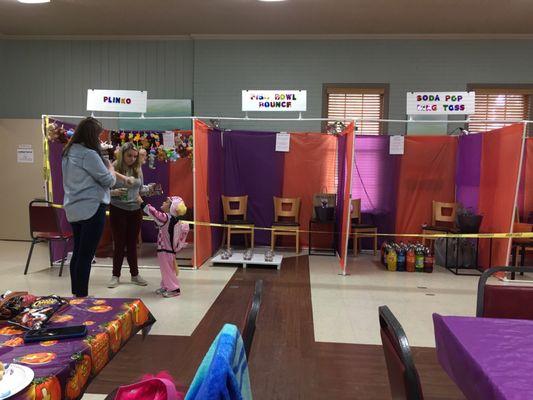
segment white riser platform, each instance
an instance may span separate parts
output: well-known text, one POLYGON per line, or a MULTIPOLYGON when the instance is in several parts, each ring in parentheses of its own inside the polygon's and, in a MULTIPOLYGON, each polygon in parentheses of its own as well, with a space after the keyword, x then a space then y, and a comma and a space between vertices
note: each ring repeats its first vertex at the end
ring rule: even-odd
POLYGON ((254 253, 251 260, 244 260, 244 252, 234 252, 231 258, 226 260, 222 259, 220 253, 213 257, 210 261, 212 265, 217 264, 232 264, 230 265, 241 264, 245 269, 249 265, 266 265, 273 266, 280 270, 283 257, 282 255, 275 255, 272 262, 266 262, 264 256, 264 252, 254 253))

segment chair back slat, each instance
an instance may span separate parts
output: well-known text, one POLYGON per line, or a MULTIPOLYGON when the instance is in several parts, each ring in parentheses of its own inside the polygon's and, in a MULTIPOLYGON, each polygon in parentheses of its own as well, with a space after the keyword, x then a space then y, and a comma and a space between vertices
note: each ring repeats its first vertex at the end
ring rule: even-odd
POLYGON ((279 222, 283 219, 292 219, 291 223, 292 222, 298 223, 299 221, 300 206, 301 200, 300 198, 287 198, 273 197, 274 204, 275 218, 275 222, 279 222))
POLYGON ((227 196, 221 195, 222 200, 224 219, 226 221, 233 219, 237 220, 238 219, 246 220, 247 214, 247 207, 248 195, 242 196, 227 196))

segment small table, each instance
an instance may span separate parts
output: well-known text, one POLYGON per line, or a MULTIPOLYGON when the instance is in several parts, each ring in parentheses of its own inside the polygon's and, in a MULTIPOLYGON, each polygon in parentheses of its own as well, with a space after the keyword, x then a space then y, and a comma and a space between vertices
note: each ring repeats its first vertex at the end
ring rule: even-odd
POLYGON ((308 255, 314 255, 337 256, 337 237, 336 226, 337 228, 336 220, 334 219, 330 221, 321 221, 317 219, 310 219, 309 223, 308 242, 308 255), (332 231, 332 243, 330 248, 326 249, 320 249, 312 247, 312 240, 313 226, 319 226, 321 225, 331 225, 333 230, 332 231))
MULTIPOLYGON (((511 266, 515 267, 516 263, 516 259, 518 251, 520 251, 520 267, 525 267, 526 249, 533 247, 533 241, 525 239, 514 239, 512 242, 512 248, 511 252, 512 256, 511 266)), ((511 272, 511 279, 515 279, 515 272, 511 272)), ((520 274, 523 275, 523 273, 520 274)))
POLYGON ((450 377, 462 391, 467 399, 501 400, 506 399, 530 399, 533 392, 533 380, 531 376, 533 369, 533 321, 524 320, 445 316, 433 314, 437 354, 440 364, 450 377))
POLYGON ((44 394, 48 393, 52 399, 66 398, 79 399, 90 382, 132 337, 141 330, 147 335, 155 319, 141 300, 120 298, 108 299, 87 298, 83 299, 69 299, 70 304, 54 315, 48 325, 50 327, 59 327, 85 324, 88 330, 87 337, 80 339, 70 339, 58 341, 49 341, 26 344, 23 341, 23 330, 6 322, 0 323, 0 360, 4 363, 18 363, 32 368, 35 374, 33 383, 26 389, 10 398, 16 400, 29 399, 30 393, 35 390, 37 398, 47 398, 44 394))

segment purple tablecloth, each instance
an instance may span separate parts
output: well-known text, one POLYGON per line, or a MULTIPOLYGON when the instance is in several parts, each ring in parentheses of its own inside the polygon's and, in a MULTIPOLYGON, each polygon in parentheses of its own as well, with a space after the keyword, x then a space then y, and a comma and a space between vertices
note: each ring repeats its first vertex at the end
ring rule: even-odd
POLYGON ((35 374, 35 379, 28 389, 12 397, 16 400, 74 400, 79 399, 90 382, 133 335, 150 325, 155 320, 141 300, 119 298, 113 299, 87 298, 85 299, 70 299, 70 304, 56 314, 47 326, 54 327, 85 324, 88 330, 88 336, 81 339, 72 339, 57 341, 48 341, 26 344, 22 340, 24 331, 16 326, 4 322, 0 322, 0 360, 4 363, 19 363, 32 368, 35 374))
POLYGON ((433 314, 438 359, 444 369, 468 399, 519 399, 528 400, 533 398, 533 321, 521 320, 444 316, 433 314))

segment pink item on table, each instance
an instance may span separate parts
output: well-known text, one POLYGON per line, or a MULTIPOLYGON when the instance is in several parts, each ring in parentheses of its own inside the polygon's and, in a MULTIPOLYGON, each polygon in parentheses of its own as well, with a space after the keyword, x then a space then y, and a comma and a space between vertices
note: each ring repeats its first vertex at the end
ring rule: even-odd
POLYGON ((117 392, 114 400, 183 400, 184 396, 177 391, 175 384, 171 375, 165 372, 161 372, 156 375, 145 375, 140 381, 130 385, 120 387, 117 392))

